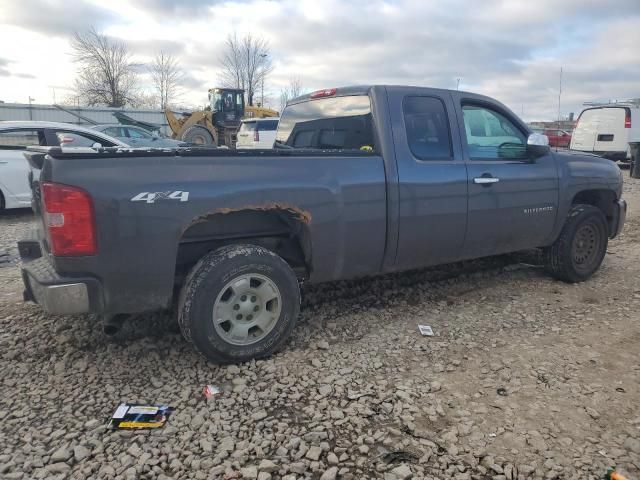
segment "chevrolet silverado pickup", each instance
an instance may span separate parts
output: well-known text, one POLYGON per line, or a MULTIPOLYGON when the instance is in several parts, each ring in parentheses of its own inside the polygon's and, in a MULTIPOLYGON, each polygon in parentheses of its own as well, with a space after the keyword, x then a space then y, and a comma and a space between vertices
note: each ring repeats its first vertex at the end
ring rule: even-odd
POLYGON ((94 313, 106 319, 105 329, 116 330, 117 319, 127 314, 177 307, 178 322, 185 338, 204 356, 215 362, 238 362, 268 356, 282 346, 295 325, 300 306, 300 282, 323 282, 404 270, 534 248, 542 249, 549 274, 566 282, 581 282, 594 275, 604 259, 608 241, 622 230, 626 213, 620 170, 613 162, 590 154, 551 151, 544 136, 533 133, 511 110, 491 98, 466 92, 402 86, 371 86, 321 90, 292 100, 282 114, 273 149, 248 151, 215 149, 144 150, 105 148, 89 152, 37 147, 28 153, 39 235, 19 242, 26 300, 35 301, 52 314, 94 313))

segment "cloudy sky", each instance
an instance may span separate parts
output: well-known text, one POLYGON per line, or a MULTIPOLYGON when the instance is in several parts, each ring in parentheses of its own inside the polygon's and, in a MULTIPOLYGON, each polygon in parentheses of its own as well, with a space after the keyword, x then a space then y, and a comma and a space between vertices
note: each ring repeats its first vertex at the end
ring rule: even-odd
POLYGON ((69 43, 72 33, 94 27, 105 34, 126 41, 138 62, 147 63, 161 49, 177 56, 186 73, 182 104, 201 105, 206 101, 206 90, 218 83, 220 50, 228 33, 259 35, 269 40, 274 71, 265 87, 272 104, 278 106, 278 92, 293 77, 299 77, 306 90, 351 84, 390 83, 455 88, 459 77, 461 89, 482 93, 498 98, 527 120, 552 119, 557 116, 559 70, 563 68, 562 113, 579 112, 583 102, 640 97, 640 0, 432 0, 322 0, 238 0, 107 0, 0 0, 0 101, 27 102, 30 95, 38 103, 50 103, 71 97, 75 66, 72 61, 69 43))

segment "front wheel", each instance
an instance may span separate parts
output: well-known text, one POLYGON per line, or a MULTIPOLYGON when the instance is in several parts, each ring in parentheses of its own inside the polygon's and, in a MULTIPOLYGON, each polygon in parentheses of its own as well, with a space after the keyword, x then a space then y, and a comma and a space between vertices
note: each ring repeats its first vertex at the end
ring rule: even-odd
POLYGON ((181 140, 185 142, 197 145, 201 145, 205 146, 214 144, 214 138, 210 131, 203 126, 199 125, 193 125, 186 130, 182 135, 181 140))
POLYGON ((553 245, 545 249, 545 262, 547 271, 553 276, 563 281, 573 283, 585 281, 593 275, 599 268, 605 256, 608 243, 608 226, 606 218, 601 210, 593 206, 580 204, 572 207, 560 235, 553 245))
POLYGON ((294 328, 299 313, 300 299, 299 285, 294 272, 282 258, 267 249, 251 245, 235 245, 221 248, 204 256, 191 270, 181 295, 179 309, 179 324, 184 337, 193 343, 197 350, 209 360, 219 363, 236 363, 269 356, 282 346, 294 328))

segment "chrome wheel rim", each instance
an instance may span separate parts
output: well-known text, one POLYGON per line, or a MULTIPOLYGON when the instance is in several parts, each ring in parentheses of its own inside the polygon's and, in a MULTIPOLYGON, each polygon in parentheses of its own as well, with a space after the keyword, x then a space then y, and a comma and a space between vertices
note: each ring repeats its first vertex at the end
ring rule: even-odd
POLYGON ((274 282, 266 276, 252 273, 240 275, 227 283, 219 293, 213 307, 213 322, 215 330, 224 341, 234 345, 250 345, 260 341, 275 327, 281 313, 282 303, 280 291, 274 282))

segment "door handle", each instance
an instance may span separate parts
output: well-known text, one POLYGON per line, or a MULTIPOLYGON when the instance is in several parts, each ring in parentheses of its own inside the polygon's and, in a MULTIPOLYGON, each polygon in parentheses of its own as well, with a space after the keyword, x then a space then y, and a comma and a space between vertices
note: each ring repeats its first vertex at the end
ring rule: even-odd
POLYGON ((477 184, 482 184, 484 185, 496 183, 500 181, 500 179, 499 178, 491 177, 477 177, 475 178, 474 179, 474 183, 477 184))

